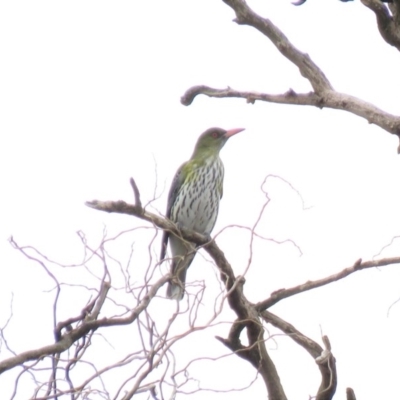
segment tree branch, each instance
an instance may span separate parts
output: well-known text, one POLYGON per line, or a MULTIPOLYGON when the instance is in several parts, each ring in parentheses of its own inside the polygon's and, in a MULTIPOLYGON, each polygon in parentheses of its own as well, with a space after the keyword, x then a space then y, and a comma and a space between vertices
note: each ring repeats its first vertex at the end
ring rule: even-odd
POLYGON ((383 39, 389 44, 395 47, 400 51, 400 24, 399 18, 398 7, 397 3, 392 4, 390 9, 393 11, 393 17, 391 14, 387 5, 383 4, 380 0, 360 0, 364 5, 375 13, 376 18, 379 31, 383 39))
POLYGON ((288 39, 279 28, 272 23, 269 19, 263 18, 254 12, 247 4, 244 0, 222 0, 235 11, 237 17, 235 21, 239 24, 252 26, 268 37, 281 53, 299 68, 300 72, 311 84, 315 92, 318 93, 328 90, 333 90, 333 88, 321 69, 312 61, 308 54, 300 52, 288 39))
POLYGON ((269 398, 279 400, 285 400, 287 399, 282 386, 279 375, 274 364, 267 351, 264 338, 264 330, 258 319, 257 315, 254 311, 254 307, 249 304, 249 315, 254 315, 253 320, 249 321, 237 320, 232 326, 227 340, 217 336, 216 338, 229 349, 241 358, 249 362, 261 375, 267 387, 269 398), (247 334, 249 342, 249 346, 245 346, 241 343, 240 336, 241 332, 247 326, 247 334))
POLYGON ((133 192, 134 192, 135 204, 135 205, 141 209, 142 209, 142 205, 140 197, 140 193, 135 181, 131 176, 130 181, 130 182, 133 192))
MULTIPOLYGON (((197 95, 204 94, 210 97, 230 97, 245 98, 248 102, 253 103, 258 100, 283 104, 306 105, 320 108, 324 107, 346 111, 355 114, 380 127, 390 133, 400 137, 400 117, 388 113, 369 103, 350 95, 335 91, 324 73, 313 61, 308 54, 303 53, 293 46, 283 32, 269 20, 258 15, 250 8, 244 0, 222 0, 236 12, 236 23, 253 27, 269 38, 279 51, 290 61, 299 68, 300 73, 310 82, 314 92, 297 94, 291 89, 283 94, 268 94, 253 92, 242 92, 231 89, 215 89, 204 86, 195 86, 187 90, 181 99, 182 104, 189 106, 197 95)), ((381 28, 392 44, 398 41, 400 49, 400 25, 394 23, 387 7, 378 0, 361 0, 378 14, 381 21, 381 28)), ((397 151, 400 152, 400 145, 397 151)))
POLYGON ((208 237, 185 229, 178 229, 172 222, 147 211, 135 205, 130 205, 122 201, 112 202, 95 201, 85 203, 90 207, 102 211, 132 215, 152 223, 159 228, 168 230, 173 234, 204 248, 218 267, 227 292, 226 297, 231 308, 238 317, 239 325, 233 325, 229 339, 218 338, 222 343, 233 351, 240 350, 237 354, 251 363, 260 373, 263 378, 270 397, 277 400, 287 400, 274 364, 267 352, 263 338, 264 330, 254 307, 246 298, 243 293, 243 287, 244 279, 240 276, 236 278, 231 266, 215 242, 208 237), (242 328, 246 328, 249 343, 247 347, 241 345, 239 336, 242 328))
POLYGON ((346 400, 356 400, 356 397, 353 389, 351 388, 347 388, 346 391, 346 400))
POLYGON ((299 331, 292 325, 287 322, 276 315, 268 311, 262 311, 261 316, 266 322, 271 324, 279 329, 295 342, 302 347, 313 357, 319 368, 321 375, 321 383, 315 400, 331 400, 336 391, 337 383, 337 374, 335 360, 330 350, 330 345, 326 336, 323 338, 326 347, 325 352, 320 345, 299 331), (323 355, 327 355, 324 358, 323 355))
POLYGON ((353 273, 364 269, 383 266, 400 263, 400 257, 393 257, 377 260, 373 260, 362 262, 361 259, 357 260, 351 267, 346 268, 340 272, 318 280, 312 281, 308 281, 300 285, 298 285, 288 289, 281 289, 273 292, 269 298, 260 302, 255 305, 256 309, 260 311, 267 309, 281 300, 309 290, 311 290, 328 284, 342 279, 353 273))
POLYGON ((270 94, 247 91, 239 91, 231 88, 223 89, 217 89, 202 85, 189 88, 181 98, 182 105, 190 105, 196 96, 202 94, 209 97, 220 98, 243 98, 249 103, 254 103, 256 100, 281 104, 301 105, 314 106, 320 108, 325 107, 349 112, 359 116, 389 132, 400 137, 400 117, 388 113, 380 109, 372 104, 352 96, 334 91, 325 91, 318 95, 314 92, 304 93, 297 93, 290 88, 285 94, 270 94))
MULTIPOLYGON (((61 337, 59 341, 53 344, 21 353, 16 356, 6 359, 0 362, 0 374, 28 361, 41 359, 46 356, 61 353, 68 349, 77 341, 89 333, 94 331, 101 327, 106 327, 131 324, 134 320, 135 321, 142 311, 146 309, 152 299, 157 293, 160 287, 164 285, 170 278, 170 274, 167 274, 154 283, 146 295, 142 299, 137 307, 133 309, 128 317, 122 318, 105 318, 94 320, 91 318, 86 318, 81 325, 76 328, 69 331, 61 337)), ((98 301, 102 301, 103 296, 101 296, 98 301)), ((106 284, 104 291, 108 290, 106 284)))
POLYGON ((328 348, 324 350, 317 344, 303 335, 291 325, 265 310, 285 298, 340 280, 357 271, 368 268, 400 263, 400 257, 396 257, 362 262, 361 259, 356 261, 353 266, 346 268, 340 272, 318 280, 312 281, 287 289, 283 289, 275 292, 267 299, 254 305, 247 300, 243 293, 244 278, 236 277, 229 263, 215 242, 207 237, 184 229, 178 230, 176 226, 170 221, 134 205, 130 205, 122 201, 110 202, 94 201, 86 203, 89 207, 102 211, 120 213, 131 215, 150 222, 162 229, 166 229, 204 248, 212 258, 219 269, 227 291, 227 299, 230 306, 239 318, 232 326, 228 339, 216 338, 232 351, 252 364, 261 374, 265 382, 270 397, 279 400, 284 400, 286 397, 274 364, 267 352, 264 341, 264 330, 258 316, 259 311, 264 320, 273 324, 286 333, 294 340, 311 354, 318 364, 321 372, 322 380, 317 396, 318 400, 330 400, 336 390, 337 376, 334 358, 328 348), (240 333, 246 328, 249 345, 245 347, 240 340, 240 333))

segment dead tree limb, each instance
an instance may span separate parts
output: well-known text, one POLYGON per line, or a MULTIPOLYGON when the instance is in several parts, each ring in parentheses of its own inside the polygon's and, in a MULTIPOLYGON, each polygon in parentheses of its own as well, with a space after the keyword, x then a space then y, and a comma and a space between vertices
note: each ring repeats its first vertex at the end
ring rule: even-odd
MULTIPOLYGON (((369 123, 375 124, 390 133, 400 137, 400 117, 386 112, 372 104, 348 94, 336 91, 324 73, 308 54, 302 52, 295 47, 278 27, 273 24, 270 20, 255 13, 244 0, 222 0, 233 9, 236 15, 235 22, 241 25, 247 25, 256 29, 270 40, 282 55, 299 68, 301 75, 308 80, 313 90, 308 93, 296 93, 292 88, 283 94, 270 94, 247 91, 238 91, 230 88, 224 89, 211 88, 203 85, 189 88, 181 99, 182 104, 190 105, 196 96, 202 94, 212 97, 224 98, 229 97, 244 98, 248 102, 263 101, 283 104, 306 105, 320 108, 324 107, 346 111, 363 118, 369 123)), ((386 15, 388 8, 377 0, 362 0, 365 5, 369 4, 370 8, 376 13, 380 15, 382 19, 387 18, 381 24, 385 33, 390 36, 392 43, 396 40, 400 41, 399 25, 394 25, 394 17, 386 15)))
POLYGON ((290 324, 266 310, 281 300, 307 290, 311 290, 344 278, 353 273, 363 269, 400 263, 400 257, 388 258, 363 262, 359 260, 352 266, 330 276, 314 281, 310 281, 292 288, 276 291, 267 299, 257 304, 249 302, 244 293, 244 279, 240 276, 236 277, 230 264, 223 253, 214 240, 194 232, 183 229, 179 230, 172 222, 162 217, 147 211, 140 206, 128 204, 122 201, 108 201, 104 202, 95 200, 85 204, 97 210, 130 215, 152 223, 156 227, 167 230, 205 249, 214 261, 220 272, 221 277, 226 289, 226 298, 231 308, 237 315, 237 319, 231 328, 227 339, 219 337, 216 338, 233 352, 253 365, 263 378, 270 398, 285 400, 286 396, 281 383, 279 375, 265 345, 264 329, 262 325, 261 318, 266 322, 270 323, 289 335, 293 340, 308 351, 318 365, 321 373, 321 383, 317 395, 317 400, 331 400, 336 390, 337 378, 335 360, 331 352, 328 338, 324 336, 325 349, 309 338, 302 334, 290 324), (248 340, 248 345, 243 345, 239 337, 245 329, 248 340))

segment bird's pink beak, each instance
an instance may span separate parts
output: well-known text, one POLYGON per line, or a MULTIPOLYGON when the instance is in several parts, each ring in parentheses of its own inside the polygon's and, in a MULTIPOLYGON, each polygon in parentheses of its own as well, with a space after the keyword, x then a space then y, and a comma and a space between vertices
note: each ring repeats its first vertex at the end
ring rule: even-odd
POLYGON ((244 128, 235 128, 237 129, 232 129, 227 131, 224 136, 228 139, 229 138, 234 135, 246 129, 244 128))

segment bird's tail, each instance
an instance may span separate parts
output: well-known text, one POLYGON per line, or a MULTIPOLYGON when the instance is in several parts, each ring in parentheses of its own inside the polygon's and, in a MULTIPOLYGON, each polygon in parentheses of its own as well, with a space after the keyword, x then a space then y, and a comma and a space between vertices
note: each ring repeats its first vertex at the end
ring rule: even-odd
POLYGON ((171 267, 171 271, 173 276, 168 284, 167 291, 167 297, 171 299, 180 300, 183 298, 185 290, 185 284, 187 272, 188 268, 192 262, 195 255, 195 251, 190 254, 186 254, 185 256, 177 256, 173 258, 171 267))
POLYGON ((167 292, 167 297, 171 299, 177 300, 181 300, 183 298, 184 292, 184 284, 180 282, 178 283, 174 283, 170 282, 168 283, 167 292))

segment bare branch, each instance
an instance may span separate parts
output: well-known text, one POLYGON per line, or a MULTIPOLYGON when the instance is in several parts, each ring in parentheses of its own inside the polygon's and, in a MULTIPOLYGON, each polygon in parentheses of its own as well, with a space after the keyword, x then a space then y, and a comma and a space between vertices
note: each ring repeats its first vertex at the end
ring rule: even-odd
POLYGON ((346 388, 346 400, 356 400, 356 397, 353 389, 349 387, 350 388, 346 388))
POLYGON ((321 355, 323 348, 316 342, 309 338, 299 331, 292 325, 281 318, 274 314, 269 311, 262 311, 260 314, 264 321, 271 324, 279 329, 287 335, 294 341, 302 347, 315 359, 321 355))
MULTIPOLYGON (((231 308, 237 315, 239 321, 245 321, 243 326, 246 330, 249 342, 249 346, 245 347, 241 346, 239 337, 240 331, 236 329, 235 324, 228 339, 218 339, 234 352, 238 345, 241 351, 239 355, 247 360, 259 371, 263 378, 267 388, 270 397, 279 400, 287 400, 274 364, 267 352, 263 337, 264 331, 254 306, 247 300, 243 294, 243 287, 244 279, 241 277, 236 278, 231 266, 225 257, 224 253, 220 250, 215 241, 205 236, 184 229, 178 230, 174 224, 167 220, 156 215, 138 208, 137 206, 129 205, 123 201, 111 202, 101 202, 96 200, 85 204, 91 207, 101 211, 122 213, 132 215, 151 222, 160 228, 169 230, 174 234, 182 237, 186 240, 193 242, 202 247, 207 251, 214 261, 219 269, 221 274, 221 279, 225 285, 227 293, 226 297, 231 308)), ((130 398, 137 388, 135 386, 126 396, 130 398)))
POLYGON ((136 206, 140 208, 142 208, 142 205, 140 197, 140 193, 135 181, 131 176, 130 181, 130 183, 134 193, 135 203, 136 206))
POLYGON ((255 305, 257 310, 261 311, 267 309, 281 300, 303 292, 317 288, 342 279, 353 273, 364 269, 378 267, 400 263, 400 257, 394 257, 390 258, 386 258, 378 260, 373 260, 362 262, 361 259, 357 260, 351 267, 346 268, 340 272, 318 280, 312 281, 308 281, 303 284, 287 289, 281 289, 272 293, 269 298, 260 302, 255 305))
POLYGON ((240 98, 244 98, 249 103, 253 103, 258 100, 263 101, 282 104, 302 105, 313 106, 320 108, 324 107, 346 111, 357 115, 378 126, 390 133, 400 136, 400 117, 393 115, 382 110, 372 104, 353 96, 331 90, 317 94, 313 92, 305 93, 297 93, 290 89, 285 94, 268 94, 249 91, 238 91, 230 88, 224 89, 216 89, 202 85, 189 88, 181 98, 182 105, 190 105, 196 96, 202 94, 212 97, 219 98, 227 98, 231 97, 240 98))
MULTIPOLYGON (((215 337, 224 345, 237 355, 250 363, 262 376, 267 387, 269 398, 280 400, 285 400, 286 398, 278 373, 275 366, 266 349, 264 338, 264 331, 258 319, 250 321, 237 321, 232 325, 228 340, 220 337, 215 337), (240 338, 240 333, 246 326, 247 334, 250 344, 247 346, 242 345, 240 338)), ((250 305, 249 310, 249 314, 254 314, 254 310, 250 305)))
POLYGON ((279 28, 272 23, 269 19, 263 18, 254 12, 247 4, 244 0, 222 0, 235 11, 237 17, 235 21, 239 24, 248 25, 254 27, 270 39, 280 52, 294 64, 299 68, 300 72, 311 84, 315 92, 318 93, 328 90, 333 90, 332 86, 322 71, 311 59, 308 54, 300 52, 288 39, 279 28))
POLYGON ((0 374, 19 365, 31 360, 36 360, 43 357, 63 352, 72 346, 77 341, 82 338, 90 332, 96 330, 101 327, 106 327, 131 324, 149 304, 152 298, 156 295, 159 288, 163 285, 170 279, 170 275, 167 274, 154 283, 148 292, 143 298, 138 306, 132 310, 129 316, 125 318, 104 318, 96 320, 87 319, 79 326, 63 335, 59 341, 53 344, 42 347, 37 349, 24 352, 16 356, 4 360, 0 362, 0 374))
MULTIPOLYGON (((86 204, 91 207, 103 211, 129 214, 148 221, 163 229, 169 229, 175 234, 180 235, 185 239, 202 246, 211 256, 221 272, 221 278, 225 285, 227 292, 226 297, 231 308, 238 315, 238 320, 232 326, 228 339, 216 338, 232 351, 252 364, 261 374, 268 389, 268 393, 272 398, 281 399, 286 398, 276 369, 266 350, 263 337, 264 331, 258 317, 258 313, 275 304, 282 299, 340 280, 357 271, 368 268, 400 263, 400 257, 388 258, 363 262, 359 259, 353 265, 336 274, 314 281, 309 281, 303 284, 287 289, 283 289, 273 293, 269 298, 255 305, 251 304, 243 294, 243 288, 244 280, 240 277, 235 277, 232 268, 222 252, 213 240, 197 233, 184 230, 179 231, 170 221, 121 201, 113 202, 106 202, 94 201, 86 204), (245 347, 240 340, 240 335, 243 329, 246 329, 249 345, 245 347)), ((330 351, 330 347, 327 337, 324 341, 326 349, 324 350, 318 345, 298 332, 294 327, 274 316, 263 311, 262 316, 267 321, 274 324, 286 333, 293 335, 293 339, 310 353, 318 363, 322 377, 322 382, 317 395, 317 400, 326 400, 331 399, 336 390, 337 379, 335 361, 330 351)))
MULTIPOLYGON (((282 55, 298 67, 302 76, 309 80, 314 92, 304 93, 297 93, 290 88, 285 94, 270 94, 245 91, 238 91, 230 88, 224 89, 216 89, 205 86, 195 86, 187 90, 181 99, 182 104, 189 106, 197 95, 202 94, 212 97, 223 98, 228 97, 245 98, 249 103, 253 103, 257 100, 282 104, 304 105, 313 106, 320 108, 324 107, 346 111, 361 117, 387 131, 400 137, 400 117, 390 114, 367 102, 350 95, 335 91, 327 78, 320 68, 314 63, 308 54, 303 53, 293 46, 283 32, 269 20, 258 15, 250 8, 244 0, 222 0, 235 11, 237 17, 235 21, 240 24, 252 26, 270 39, 282 55)), ((380 25, 391 44, 400 46, 400 24, 395 24, 386 5, 382 4, 379 0, 362 0, 364 4, 368 6, 377 13, 382 21, 380 25)), ((400 145, 397 151, 400 152, 400 145)))
POLYGON ((200 85, 198 86, 194 86, 188 89, 181 98, 181 104, 188 106, 194 101, 195 97, 202 94, 214 98, 241 98, 246 99, 246 102, 253 104, 257 101, 262 101, 283 104, 304 105, 315 106, 319 108, 326 106, 327 105, 321 104, 322 98, 313 92, 305 93, 296 93, 293 89, 289 89, 285 94, 269 94, 250 91, 239 91, 231 88, 221 89, 212 88, 204 85, 200 85))
POLYGON ((336 391, 337 383, 337 373, 334 358, 330 351, 330 344, 327 348, 328 337, 324 335, 323 340, 326 348, 325 352, 320 345, 302 333, 289 323, 269 311, 262 311, 261 315, 264 320, 276 327, 286 334, 290 338, 302 347, 313 357, 319 368, 321 375, 321 383, 315 400, 331 400, 336 391))
POLYGON ((397 3, 390 6, 393 11, 393 17, 391 14, 388 7, 379 0, 360 0, 364 5, 375 13, 376 18, 378 27, 381 35, 384 40, 389 44, 395 47, 400 51, 400 25, 398 9, 397 3))
POLYGON ((108 281, 104 281, 101 285, 100 292, 95 302, 93 311, 91 313, 88 317, 88 319, 92 320, 96 320, 98 317, 102 308, 107 297, 107 294, 111 286, 109 282, 108 281))
POLYGON ((131 205, 123 201, 106 201, 106 202, 96 200, 84 203, 88 206, 95 209, 101 211, 131 215, 152 223, 156 226, 162 229, 171 231, 174 234, 205 248, 205 249, 211 256, 221 270, 223 283, 226 283, 228 291, 232 289, 236 281, 236 278, 231 267, 225 257, 223 252, 218 247, 212 239, 211 242, 209 237, 186 229, 179 229, 170 221, 153 213, 146 211, 135 205, 131 205))

